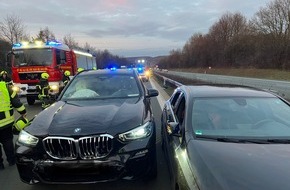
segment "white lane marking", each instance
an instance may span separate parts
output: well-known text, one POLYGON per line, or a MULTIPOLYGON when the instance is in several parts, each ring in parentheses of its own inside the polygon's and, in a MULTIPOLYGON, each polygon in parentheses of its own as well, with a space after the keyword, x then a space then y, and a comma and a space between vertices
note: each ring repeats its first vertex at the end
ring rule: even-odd
MULTIPOLYGON (((164 97, 160 92, 159 95, 158 94, 157 99, 161 109, 162 110, 164 106, 166 101, 164 97)), ((159 87, 161 86, 157 87, 157 82, 155 80, 151 79, 150 78, 150 82, 153 88, 157 90, 164 90, 159 87)))

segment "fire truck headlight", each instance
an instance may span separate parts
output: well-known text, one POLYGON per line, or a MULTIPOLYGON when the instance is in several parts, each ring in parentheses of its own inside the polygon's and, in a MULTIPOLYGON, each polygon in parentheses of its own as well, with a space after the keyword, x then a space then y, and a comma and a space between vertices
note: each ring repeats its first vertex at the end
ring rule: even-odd
POLYGON ((60 88, 59 87, 58 85, 51 85, 50 88, 51 90, 56 91, 60 88))
POLYGON ((21 89, 17 86, 13 86, 12 89, 14 91, 18 93, 20 90, 21 89))

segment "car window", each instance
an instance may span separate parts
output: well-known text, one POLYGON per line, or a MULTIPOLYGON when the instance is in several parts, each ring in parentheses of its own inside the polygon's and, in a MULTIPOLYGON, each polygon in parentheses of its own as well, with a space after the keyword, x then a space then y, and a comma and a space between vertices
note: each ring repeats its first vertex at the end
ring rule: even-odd
POLYGON ((181 92, 180 91, 176 91, 174 95, 172 97, 170 101, 170 102, 173 108, 181 92))
POLYGON ((76 99, 89 98, 118 98, 139 97, 140 93, 136 79, 133 75, 111 75, 93 75, 79 76, 73 80, 64 93, 63 96, 64 99, 73 99, 78 98, 76 99))
POLYGON ((176 111, 176 105, 177 105, 179 100, 181 100, 179 98, 182 93, 182 91, 176 91, 175 93, 170 100, 170 103, 174 112, 176 111))
POLYGON ((179 122, 180 127, 183 123, 185 114, 185 99, 183 95, 181 98, 180 96, 180 100, 179 103, 176 107, 176 109, 175 114, 179 122))
POLYGON ((276 98, 256 98, 199 98, 195 100, 192 109, 192 127, 196 135, 230 136, 251 138, 256 137, 262 138, 279 137, 290 137, 290 124, 289 119, 290 111, 290 107, 280 99, 276 98))

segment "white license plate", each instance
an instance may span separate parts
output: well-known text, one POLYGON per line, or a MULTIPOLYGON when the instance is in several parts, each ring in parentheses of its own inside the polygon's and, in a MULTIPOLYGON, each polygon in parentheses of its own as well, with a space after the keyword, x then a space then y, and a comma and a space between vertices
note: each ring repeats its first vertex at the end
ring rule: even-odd
POLYGON ((35 90, 36 88, 36 86, 28 86, 28 89, 31 90, 35 90))

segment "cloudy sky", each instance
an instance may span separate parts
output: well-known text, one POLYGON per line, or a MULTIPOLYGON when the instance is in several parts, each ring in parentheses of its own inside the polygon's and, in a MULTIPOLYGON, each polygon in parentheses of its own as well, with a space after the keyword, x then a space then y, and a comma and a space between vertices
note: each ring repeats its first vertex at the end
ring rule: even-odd
POLYGON ((264 7, 272 0, 44 0, 26 0, 20 1, 0 0, 0 20, 2 21, 6 16, 11 14, 19 16, 22 20, 27 32, 31 36, 36 36, 39 30, 47 27, 54 32, 56 38, 62 40, 64 36, 70 34, 80 45, 84 45, 86 42, 92 46, 102 50, 107 49, 112 53, 121 56, 152 56, 165 55, 169 54, 170 50, 182 48, 188 39, 195 33, 208 33, 209 27, 218 20, 221 16, 227 12, 235 13, 240 12, 249 19, 262 7, 264 7))

